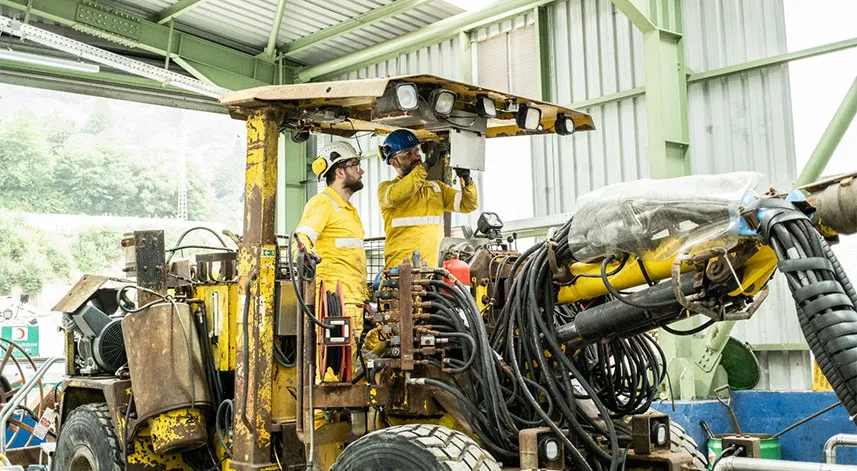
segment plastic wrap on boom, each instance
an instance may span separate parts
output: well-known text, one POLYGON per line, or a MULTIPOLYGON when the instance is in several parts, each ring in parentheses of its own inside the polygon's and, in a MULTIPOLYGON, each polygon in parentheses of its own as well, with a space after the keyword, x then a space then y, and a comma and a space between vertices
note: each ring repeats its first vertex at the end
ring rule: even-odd
POLYGON ((629 253, 661 260, 669 258, 679 252, 716 246, 730 248, 737 240, 738 208, 747 194, 758 182, 761 175, 754 172, 735 172, 721 175, 700 175, 661 180, 648 179, 610 185, 584 195, 578 198, 576 211, 569 233, 569 246, 575 259, 581 261, 591 261, 612 254, 629 253))

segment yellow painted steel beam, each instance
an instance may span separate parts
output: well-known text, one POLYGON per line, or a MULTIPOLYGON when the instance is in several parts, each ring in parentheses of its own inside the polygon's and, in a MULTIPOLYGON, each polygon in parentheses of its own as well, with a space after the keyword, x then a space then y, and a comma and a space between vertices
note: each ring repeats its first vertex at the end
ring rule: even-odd
POLYGON ((253 113, 247 120, 247 144, 245 190, 244 233, 238 254, 239 276, 239 313, 237 345, 235 424, 232 469, 246 471, 273 470, 278 468, 271 461, 271 438, 269 430, 272 414, 272 399, 274 300, 276 259, 275 214, 279 125, 283 118, 282 112, 269 108, 264 108, 253 113), (243 319, 243 309, 249 309, 247 323, 243 319), (244 305, 249 286, 249 306, 244 305))

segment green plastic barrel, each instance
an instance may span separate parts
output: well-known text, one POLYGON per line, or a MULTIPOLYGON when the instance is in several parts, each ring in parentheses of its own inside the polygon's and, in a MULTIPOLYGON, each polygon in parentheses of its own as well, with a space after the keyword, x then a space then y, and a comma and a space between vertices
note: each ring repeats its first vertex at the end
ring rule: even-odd
MULTIPOLYGON (((771 434, 747 434, 751 436, 761 438, 761 459, 770 459, 777 460, 781 459, 781 446, 778 438, 770 438, 771 434)), ((722 444, 721 437, 726 435, 717 435, 718 438, 713 438, 708 440, 708 455, 709 463, 713 463, 715 459, 719 456, 722 451, 722 444)))

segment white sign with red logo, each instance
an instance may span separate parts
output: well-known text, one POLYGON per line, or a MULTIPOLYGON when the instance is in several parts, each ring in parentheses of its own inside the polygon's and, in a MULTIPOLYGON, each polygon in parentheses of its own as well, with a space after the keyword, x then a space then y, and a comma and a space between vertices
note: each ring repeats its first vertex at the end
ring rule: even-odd
POLYGON ((44 440, 52 426, 57 415, 55 411, 51 408, 47 408, 44 412, 38 423, 34 428, 33 435, 39 439, 44 440))

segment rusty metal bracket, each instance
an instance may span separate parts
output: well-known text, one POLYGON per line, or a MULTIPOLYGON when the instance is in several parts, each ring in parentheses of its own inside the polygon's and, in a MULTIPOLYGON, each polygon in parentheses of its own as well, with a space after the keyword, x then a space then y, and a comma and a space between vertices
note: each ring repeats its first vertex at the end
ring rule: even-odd
POLYGON ((562 283, 566 283, 570 282, 575 278, 566 266, 561 267, 557 264, 555 249, 557 243, 550 238, 547 243, 547 256, 551 272, 554 276, 554 279, 562 283))

